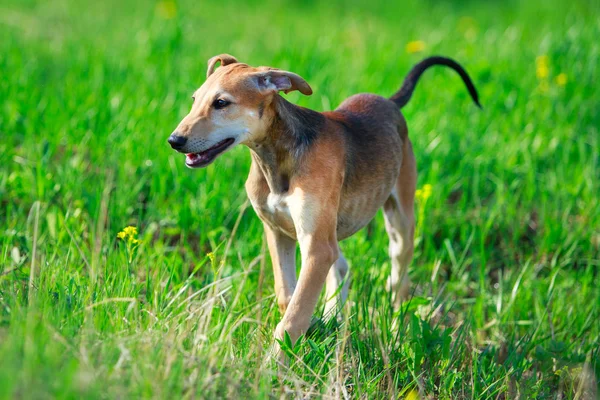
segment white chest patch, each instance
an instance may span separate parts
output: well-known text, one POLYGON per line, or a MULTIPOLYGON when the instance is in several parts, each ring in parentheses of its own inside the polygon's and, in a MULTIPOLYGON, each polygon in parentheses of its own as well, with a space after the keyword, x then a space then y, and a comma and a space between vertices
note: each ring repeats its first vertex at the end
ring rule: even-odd
POLYGON ((286 217, 291 218, 291 216, 287 200, 287 196, 279 195, 270 193, 267 198, 267 210, 271 215, 282 214, 286 217))
POLYGON ((259 215, 263 222, 268 224, 273 228, 285 233, 290 237, 296 239, 298 233, 312 233, 314 230, 313 216, 314 218, 314 207, 306 202, 306 197, 300 188, 296 188, 292 193, 278 194, 270 193, 265 197, 261 198, 257 204, 253 202, 253 206, 259 215))

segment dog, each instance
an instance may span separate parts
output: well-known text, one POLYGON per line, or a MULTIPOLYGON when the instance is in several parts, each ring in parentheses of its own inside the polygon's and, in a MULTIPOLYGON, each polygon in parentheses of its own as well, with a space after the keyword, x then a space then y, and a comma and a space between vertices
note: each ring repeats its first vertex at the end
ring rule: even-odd
POLYGON ((252 161, 245 187, 253 208, 262 221, 272 261, 277 302, 283 316, 275 331, 276 342, 283 340, 286 331, 293 344, 309 327, 320 294, 326 286, 325 314, 333 314, 348 296, 348 264, 337 243, 351 236, 371 221, 378 209, 383 208, 392 267, 388 283, 396 307, 408 296, 410 284, 407 270, 413 255, 414 226, 414 200, 417 178, 416 164, 406 122, 400 110, 410 99, 418 80, 425 70, 434 65, 450 67, 460 75, 476 105, 480 107, 477 91, 466 71, 452 59, 437 56, 427 58, 412 68, 399 91, 387 98, 372 94, 359 94, 349 97, 336 110, 322 113, 291 104, 279 94, 295 91, 311 96, 313 90, 302 77, 294 73, 270 67, 252 67, 227 54, 222 54, 209 59, 206 82, 194 92, 192 109, 167 140, 172 148, 186 155, 185 162, 189 168, 204 168, 237 144, 245 144, 250 150, 252 161), (301 270, 297 279, 295 254, 298 241, 301 254, 301 270))

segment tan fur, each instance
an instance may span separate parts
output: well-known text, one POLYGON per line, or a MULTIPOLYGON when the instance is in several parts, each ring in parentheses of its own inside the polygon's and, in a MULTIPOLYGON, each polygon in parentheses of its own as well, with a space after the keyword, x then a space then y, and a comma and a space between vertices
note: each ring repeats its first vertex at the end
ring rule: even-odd
POLYGON ((213 145, 229 137, 249 147, 253 159, 245 187, 254 209, 263 222, 274 271, 276 296, 283 318, 276 328, 275 337, 281 340, 286 331, 294 341, 308 329, 319 295, 327 281, 326 313, 334 314, 347 295, 348 279, 348 266, 338 247, 338 241, 350 236, 367 224, 382 205, 385 212, 386 228, 390 237, 390 252, 393 268, 389 287, 394 290, 396 304, 408 293, 407 267, 412 256, 414 225, 413 205, 416 180, 415 162, 404 119, 393 101, 374 95, 359 95, 349 98, 335 111, 321 114, 289 104, 277 92, 298 90, 306 94, 313 93, 309 85, 296 74, 264 67, 254 68, 236 62, 232 56, 221 55, 210 59, 206 82, 196 92, 192 110, 181 122, 173 135, 185 138, 187 143, 178 151, 203 155, 213 145), (296 281, 295 242, 300 244, 301 270, 296 281), (219 96, 231 102, 225 109, 215 109, 215 101, 219 96), (219 61, 222 67, 214 69, 219 61))

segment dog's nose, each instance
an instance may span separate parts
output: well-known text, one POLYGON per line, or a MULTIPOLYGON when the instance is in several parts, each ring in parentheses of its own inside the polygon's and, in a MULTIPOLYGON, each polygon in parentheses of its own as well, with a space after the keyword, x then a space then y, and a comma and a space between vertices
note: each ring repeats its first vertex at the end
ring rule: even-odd
POLYGON ((182 148, 186 143, 187 142, 187 138, 182 136, 179 136, 175 134, 171 134, 168 139, 168 143, 170 144, 172 148, 177 150, 182 148))

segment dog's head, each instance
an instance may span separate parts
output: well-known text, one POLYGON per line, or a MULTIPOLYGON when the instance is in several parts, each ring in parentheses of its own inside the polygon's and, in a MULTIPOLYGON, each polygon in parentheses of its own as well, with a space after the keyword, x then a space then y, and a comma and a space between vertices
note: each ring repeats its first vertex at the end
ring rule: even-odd
POLYGON ((208 62, 207 78, 204 84, 194 93, 191 111, 183 119, 168 140, 173 149, 186 154, 186 165, 191 168, 206 167, 220 155, 240 143, 248 144, 259 139, 265 135, 273 116, 271 106, 274 97, 281 91, 286 93, 297 90, 306 95, 312 94, 312 89, 303 78, 293 73, 266 67, 255 68, 239 62, 231 55, 223 54, 211 58, 208 62), (221 66, 216 68, 218 62, 221 66))

